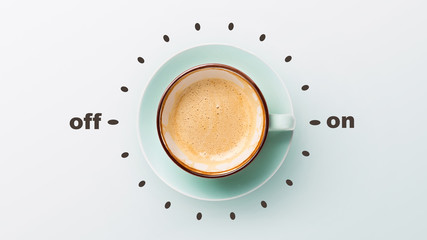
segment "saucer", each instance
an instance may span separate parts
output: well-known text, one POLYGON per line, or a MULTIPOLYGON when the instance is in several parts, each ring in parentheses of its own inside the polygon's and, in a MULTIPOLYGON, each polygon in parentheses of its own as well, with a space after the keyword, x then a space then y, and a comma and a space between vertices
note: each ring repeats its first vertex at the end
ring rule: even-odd
POLYGON ((236 198, 247 194, 260 187, 270 179, 283 163, 289 149, 293 132, 269 132, 263 147, 258 155, 251 164, 239 172, 230 176, 212 179, 195 176, 181 169, 170 159, 162 147, 156 129, 156 118, 158 105, 164 91, 174 78, 186 70, 197 65, 208 63, 219 63, 232 66, 246 73, 256 84, 264 95, 270 114, 293 114, 292 104, 287 90, 279 76, 267 65, 255 55, 241 49, 227 45, 202 45, 182 51, 171 58, 159 68, 150 81, 145 90, 139 109, 138 130, 140 143, 146 160, 155 173, 170 187, 183 194, 197 199, 218 201, 236 198))

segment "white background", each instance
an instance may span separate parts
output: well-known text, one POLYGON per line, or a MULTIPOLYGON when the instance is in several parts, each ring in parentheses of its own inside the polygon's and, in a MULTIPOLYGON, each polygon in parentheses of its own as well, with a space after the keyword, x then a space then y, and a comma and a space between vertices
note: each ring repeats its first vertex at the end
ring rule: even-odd
POLYGON ((255 2, 241 1, 91 1, 1 1, 0 6, 0 239, 219 239, 418 239, 426 239, 427 209, 427 158, 425 153, 427 132, 427 77, 427 9, 425 1, 331 1, 264 1, 255 2), (283 166, 266 185, 245 197, 225 202, 209 202, 192 199, 175 192, 155 176, 142 156, 138 143, 136 124, 138 107, 143 90, 155 70, 172 55, 192 46, 210 42, 231 44, 253 52, 275 69, 283 78, 293 100, 297 125, 289 154, 283 166), (104 114, 100 130, 72 130, 67 123, 73 116, 83 117, 87 112, 104 114), (332 115, 341 116, 353 115, 357 121, 354 129, 330 129, 324 124, 327 117, 332 115), (316 127, 307 124, 311 119, 320 119, 322 124, 316 127), (121 122, 116 126, 109 126, 105 121, 114 118, 121 122), (125 150, 131 154, 126 160, 119 157, 125 150), (291 188, 285 184, 285 179, 291 179, 295 184, 291 188), (201 32, 194 31, 195 22, 201 23, 201 32), (166 44, 161 37, 167 33, 171 40, 166 44), (312 153, 308 158, 301 155, 303 149, 312 153), (135 60, 140 56, 147 60, 143 65, 135 60), (201 221, 196 220, 197 211, 204 213, 201 221), (283 59, 292 54, 293 60, 286 64, 283 59), (303 84, 310 85, 309 91, 300 91, 303 84), (121 93, 120 86, 128 86, 129 92, 121 93), (231 211, 237 214, 233 222, 228 216, 231 211), (236 28, 230 32, 227 27, 232 21, 236 28), (263 199, 269 206, 264 209, 259 205, 263 199), (147 181, 143 188, 137 187, 140 180, 147 181), (263 32, 267 37, 262 43, 258 39, 263 32), (163 208, 166 201, 173 203, 169 209, 163 208))

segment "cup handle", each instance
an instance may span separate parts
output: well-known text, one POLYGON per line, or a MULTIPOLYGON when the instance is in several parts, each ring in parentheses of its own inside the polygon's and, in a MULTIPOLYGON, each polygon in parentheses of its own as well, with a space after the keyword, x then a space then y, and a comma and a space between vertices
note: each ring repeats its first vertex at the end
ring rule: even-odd
POLYGON ((293 115, 289 114, 269 114, 269 131, 291 131, 295 129, 295 118, 293 115))

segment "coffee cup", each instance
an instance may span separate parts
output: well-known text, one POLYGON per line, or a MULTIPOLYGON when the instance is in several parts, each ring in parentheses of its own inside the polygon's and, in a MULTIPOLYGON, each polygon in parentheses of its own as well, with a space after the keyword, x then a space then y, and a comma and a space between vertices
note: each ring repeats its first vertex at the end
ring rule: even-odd
POLYGON ((209 63, 196 66, 185 71, 175 78, 166 89, 160 100, 157 113, 157 130, 161 144, 169 157, 182 169, 197 176, 209 178, 215 178, 228 176, 237 173, 251 163, 261 150, 269 131, 292 131, 295 127, 295 117, 290 114, 269 114, 267 104, 260 90, 252 79, 240 70, 227 65, 215 63, 209 63))

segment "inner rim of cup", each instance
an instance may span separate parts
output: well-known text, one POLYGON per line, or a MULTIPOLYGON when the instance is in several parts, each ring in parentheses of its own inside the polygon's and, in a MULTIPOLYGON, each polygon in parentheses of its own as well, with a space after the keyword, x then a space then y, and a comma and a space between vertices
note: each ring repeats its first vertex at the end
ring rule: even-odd
POLYGON ((157 116, 157 129, 162 146, 170 158, 180 167, 184 170, 192 174, 203 177, 211 178, 222 177, 230 175, 241 170, 245 167, 256 157, 263 145, 267 136, 268 130, 268 109, 264 98, 261 92, 251 78, 239 70, 230 66, 222 64, 213 63, 211 64, 205 64, 196 66, 185 71, 174 79, 170 85, 168 86, 163 95, 159 104, 157 116), (242 79, 245 80, 259 99, 262 111, 263 119, 262 128, 260 135, 257 139, 256 147, 243 159, 236 160, 238 164, 226 169, 215 172, 209 171, 204 171, 186 164, 184 159, 181 158, 183 154, 180 154, 178 149, 170 145, 170 136, 165 136, 165 132, 163 130, 163 124, 167 123, 171 109, 171 104, 166 104, 169 99, 173 98, 175 86, 176 87, 180 85, 180 89, 184 89, 196 81, 187 81, 187 77, 200 71, 209 69, 223 70, 229 73, 237 75, 242 79))

